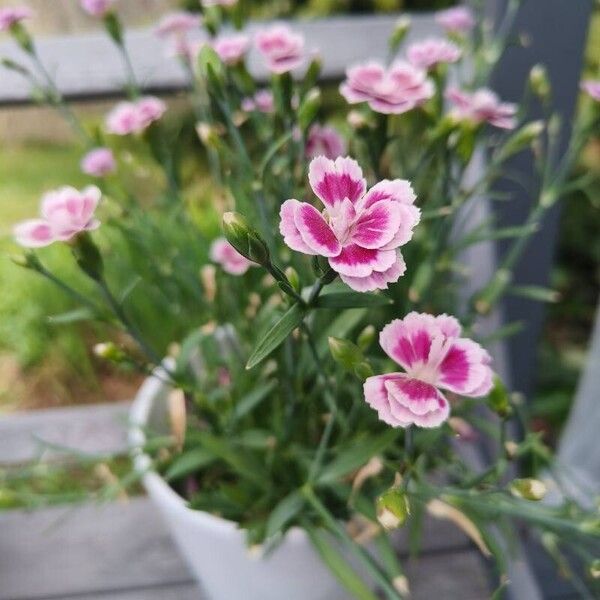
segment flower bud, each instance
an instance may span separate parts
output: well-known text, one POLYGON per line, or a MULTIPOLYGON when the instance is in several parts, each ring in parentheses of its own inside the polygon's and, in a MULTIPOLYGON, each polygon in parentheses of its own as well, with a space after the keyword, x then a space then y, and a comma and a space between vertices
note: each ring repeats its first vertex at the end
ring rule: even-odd
POLYGON ((513 496, 533 501, 538 501, 543 499, 547 492, 547 487, 543 482, 537 479, 529 478, 522 479, 516 479, 511 483, 510 490, 513 496))
POLYGON ((589 570, 590 576, 594 579, 599 579, 600 577, 600 559, 594 559, 589 566, 589 570))
POLYGON ((317 88, 312 88, 305 96, 298 110, 298 122, 302 131, 306 131, 309 127, 316 117, 321 105, 321 91, 317 88))
POLYGON ((73 254, 78 265, 91 279, 98 281, 102 278, 103 270, 103 261, 99 249, 93 241, 90 235, 86 233, 82 233, 76 237, 72 249, 73 254))
POLYGON ((512 408, 510 404, 508 392, 501 379, 497 375, 494 379, 494 385, 488 396, 487 401, 488 407, 499 416, 502 418, 507 418, 512 412, 512 408))
POLYGON ((122 46, 123 44, 123 39, 122 28, 119 20, 117 16, 113 11, 110 11, 105 14, 103 19, 105 28, 107 32, 111 38, 117 45, 122 46))
POLYGON ((544 65, 540 64, 536 64, 532 68, 529 74, 529 84, 534 94, 536 94, 539 98, 543 100, 547 99, 550 93, 551 89, 547 71, 544 65))
POLYGON ((360 111, 356 110, 352 110, 348 113, 347 120, 348 123, 353 129, 358 130, 366 128, 369 126, 369 121, 360 111))
POLYGON ((18 44, 26 53, 33 54, 34 50, 33 41, 30 35, 26 29, 21 23, 14 23, 10 28, 10 32, 15 40, 18 44))
POLYGON ((30 269, 34 270, 38 270, 41 266, 40 262, 36 255, 32 252, 28 252, 22 255, 11 255, 10 260, 16 265, 21 267, 30 269))
POLYGON ((501 152, 503 157, 506 158, 513 155, 531 145, 540 135, 543 131, 545 126, 544 121, 539 120, 533 121, 525 125, 513 134, 506 142, 501 152))
POLYGON ((375 339, 376 337, 376 328, 372 325, 368 325, 362 330, 358 336, 357 340, 357 344, 359 348, 363 351, 369 348, 375 339))
POLYGON ((289 266, 285 270, 285 275, 290 284, 294 290, 298 293, 300 293, 301 289, 300 283, 299 276, 296 270, 293 267, 289 266))
POLYGON ((377 513, 377 518, 380 524, 387 530, 395 529, 403 525, 410 514, 410 506, 408 498, 404 492, 399 488, 391 488, 386 491, 378 498, 376 503, 377 513))
POLYGON ((307 86, 303 89, 308 89, 316 84, 319 78, 321 72, 322 66, 322 59, 320 55, 315 55, 311 61, 304 77, 304 86, 307 86))
POLYGON ((94 354, 100 358, 111 361, 111 362, 120 363, 124 362, 128 360, 127 354, 113 342, 104 342, 96 344, 93 348, 94 354))
POLYGON ((243 256, 254 262, 264 266, 270 263, 270 257, 268 248, 265 242, 256 230, 250 227, 246 220, 238 213, 232 212, 228 212, 223 215, 222 223, 224 235, 232 246, 243 256))
POLYGON ((360 379, 364 381, 368 378, 374 375, 373 370, 369 362, 365 360, 356 365, 353 370, 355 375, 360 379))
POLYGON ((330 336, 328 339, 329 348, 332 356, 336 362, 348 370, 353 370, 357 365, 363 361, 363 357, 361 349, 353 343, 347 340, 330 336))
POLYGON ((16 72, 25 77, 30 76, 30 71, 20 64, 13 60, 3 56, 0 60, 0 64, 5 68, 16 72))
POLYGON ((408 16, 402 16, 396 21, 395 25, 394 30, 389 40, 389 46, 392 53, 396 52, 401 44, 404 40, 412 25, 411 20, 408 16))
POLYGON ((196 132, 200 140, 206 147, 210 147, 215 148, 219 145, 220 140, 219 138, 219 134, 216 128, 210 124, 205 122, 200 122, 196 124, 196 132))

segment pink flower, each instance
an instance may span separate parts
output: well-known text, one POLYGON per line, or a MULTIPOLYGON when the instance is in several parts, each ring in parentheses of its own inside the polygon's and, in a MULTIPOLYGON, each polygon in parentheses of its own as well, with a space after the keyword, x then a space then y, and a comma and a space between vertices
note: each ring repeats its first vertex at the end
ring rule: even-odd
POLYGON ((80 4, 82 9, 90 15, 94 17, 102 17, 106 15, 112 8, 116 1, 117 0, 80 0, 80 4))
POLYGON ((389 283, 396 282, 406 269, 399 247, 411 240, 413 229, 420 219, 420 210, 414 206, 415 195, 409 182, 404 180, 383 180, 366 192, 366 183, 359 164, 349 157, 339 157, 334 161, 321 156, 311 160, 309 171, 309 181, 313 191, 326 207, 322 213, 309 204, 291 198, 282 204, 280 230, 286 244, 294 250, 307 254, 327 257, 330 265, 347 285, 357 291, 371 291, 377 289, 386 289, 389 283))
POLYGON ((243 34, 233 34, 235 35, 221 36, 214 41, 212 45, 222 62, 228 65, 235 65, 243 59, 249 47, 249 37, 243 34))
POLYGON ((89 175, 97 177, 102 177, 112 172, 116 169, 116 163, 112 152, 109 148, 99 147, 88 152, 82 159, 80 165, 82 171, 89 175))
POLYGON ((305 150, 305 154, 307 158, 315 158, 322 155, 329 159, 334 159, 346 153, 346 145, 344 140, 336 129, 332 127, 315 124, 310 128, 308 133, 305 150))
POLYGON ((255 266, 255 264, 237 252, 237 250, 224 238, 217 238, 212 244, 210 250, 210 259, 221 266, 225 272, 234 275, 243 275, 250 267, 255 266))
POLYGON ((406 112, 424 103, 434 95, 434 85, 427 77, 426 72, 413 66, 406 62, 398 61, 388 69, 376 62, 373 61, 351 67, 346 71, 346 81, 341 84, 340 91, 346 100, 351 104, 367 102, 372 110, 386 114, 398 114, 406 112))
POLYGON ((115 106, 106 117, 106 128, 108 132, 118 135, 125 135, 133 133, 138 133, 144 130, 153 122, 159 119, 166 110, 166 106, 164 102, 156 97, 149 96, 140 99, 134 102, 121 102, 115 106))
POLYGON ((516 126, 516 119, 517 105, 510 103, 502 103, 493 91, 486 88, 479 89, 472 93, 468 93, 454 88, 449 88, 446 92, 446 98, 455 105, 451 113, 457 120, 470 122, 476 124, 487 122, 496 127, 510 130, 516 126))
POLYGON ((246 112, 251 112, 255 110, 265 113, 271 113, 275 111, 273 94, 270 90, 264 89, 256 92, 253 97, 248 97, 243 99, 241 105, 242 110, 246 112))
POLYGON ((267 29, 260 31, 256 36, 255 42, 258 49, 265 59, 268 67, 273 73, 280 74, 290 71, 300 66, 304 61, 304 37, 300 34, 292 32, 290 28, 285 25, 275 25, 267 29))
POLYGON ((459 60, 462 53, 461 49, 455 44, 444 39, 430 38, 423 41, 414 43, 409 46, 407 50, 407 57, 409 61, 413 66, 427 70, 429 70, 441 63, 453 63, 459 60))
POLYGON ((205 8, 213 7, 217 6, 230 7, 236 5, 238 0, 201 0, 201 5, 205 8))
POLYGON ((468 33, 475 25, 475 19, 472 12, 468 7, 462 6, 452 8, 437 12, 435 16, 437 23, 450 33, 468 33))
POLYGON ((93 216, 101 197, 101 191, 95 186, 89 186, 80 191, 68 186, 66 186, 43 195, 41 203, 41 218, 24 221, 16 225, 13 231, 17 243, 25 247, 41 247, 46 246, 56 241, 67 241, 82 232, 96 229, 101 223, 93 216))
POLYGON ((600 102, 600 80, 589 80, 581 82, 581 89, 586 93, 593 99, 600 102))
POLYGON ((367 403, 377 411, 381 420, 394 427, 407 427, 414 424, 420 427, 437 427, 448 418, 450 409, 449 403, 440 388, 463 396, 480 397, 488 394, 492 386, 493 373, 490 366, 491 358, 485 349, 472 340, 460 337, 461 327, 455 318, 444 314, 436 317, 411 311, 404 319, 396 319, 384 327, 380 335, 380 345, 386 353, 406 371, 370 377, 365 381, 364 392, 367 403))
POLYGON ((7 31, 17 24, 24 20, 34 17, 34 12, 29 8, 25 6, 16 6, 14 7, 10 7, 0 8, 0 32, 7 31))
POLYGON ((182 11, 166 14, 161 20, 155 31, 156 35, 162 38, 174 36, 182 36, 199 27, 201 23, 201 17, 194 13, 182 11))

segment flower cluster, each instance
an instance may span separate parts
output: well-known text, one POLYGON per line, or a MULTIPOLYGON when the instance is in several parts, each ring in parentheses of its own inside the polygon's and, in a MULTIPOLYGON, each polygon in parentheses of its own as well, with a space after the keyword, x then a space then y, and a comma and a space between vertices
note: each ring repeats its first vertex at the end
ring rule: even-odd
POLYGON ((510 103, 501 102, 493 91, 486 89, 480 89, 471 94, 452 87, 447 90, 446 97, 454 106, 451 114, 456 120, 470 122, 476 125, 486 122, 496 127, 506 129, 513 129, 516 125, 516 119, 517 105, 510 103))
POLYGON ((267 29, 260 31, 257 35, 255 41, 257 49, 263 56, 267 66, 270 71, 276 74, 282 74, 300 67, 304 61, 304 38, 301 34, 295 33, 288 27, 284 25, 275 25, 267 29))
POLYGON ((362 170, 356 161, 348 157, 341 157, 333 161, 324 157, 317 157, 311 161, 309 169, 309 182, 313 191, 326 207, 322 214, 310 204, 293 199, 285 201, 281 208, 280 231, 289 247, 302 253, 327 257, 330 266, 349 287, 358 291, 367 291, 386 288, 404 273, 405 265, 399 248, 411 239, 413 229, 420 219, 420 210, 413 204, 416 197, 409 183, 405 180, 381 181, 367 192, 362 170))
POLYGON ((166 106, 164 102, 156 97, 149 96, 140 99, 134 102, 121 102, 114 107, 107 116, 105 124, 106 130, 110 133, 118 135, 125 135, 139 133, 143 131, 162 116, 166 110, 166 106))

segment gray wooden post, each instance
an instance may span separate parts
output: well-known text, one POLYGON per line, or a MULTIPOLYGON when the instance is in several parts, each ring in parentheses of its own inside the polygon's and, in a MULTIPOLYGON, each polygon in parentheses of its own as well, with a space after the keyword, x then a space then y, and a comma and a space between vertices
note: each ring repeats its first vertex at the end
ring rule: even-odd
MULTIPOLYGON (((517 101, 521 99, 530 68, 538 62, 547 66, 553 89, 553 107, 563 117, 562 147, 563 151, 571 131, 571 123, 578 94, 583 54, 592 7, 592 0, 567 1, 563 0, 530 0, 522 2, 516 21, 515 34, 525 33, 530 41, 530 46, 525 50, 509 47, 493 78, 492 86, 504 100, 517 101)), ((537 347, 545 315, 544 307, 538 303, 518 297, 507 297, 503 307, 507 322, 522 321, 525 325, 524 330, 509 341, 510 370, 513 388, 530 396, 535 382, 535 370, 537 347)), ((558 204, 547 216, 542 228, 531 240, 515 272, 515 284, 528 285, 548 285, 559 225, 560 208, 558 204)), ((512 202, 498 203, 497 210, 503 226, 523 224, 534 197, 512 182, 507 180, 498 185, 500 191, 512 193, 512 202)), ((531 155, 523 154, 514 158, 508 166, 509 170, 530 178, 533 171, 531 155)), ((502 13, 506 8, 507 0, 493 0, 494 8, 502 13)), ((502 242, 498 247, 500 256, 507 246, 502 242)))

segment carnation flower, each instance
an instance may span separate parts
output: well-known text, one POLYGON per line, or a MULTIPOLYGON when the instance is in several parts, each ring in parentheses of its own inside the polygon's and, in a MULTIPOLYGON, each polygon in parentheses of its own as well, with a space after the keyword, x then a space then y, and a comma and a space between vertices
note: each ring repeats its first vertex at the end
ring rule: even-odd
POLYGON ((586 93, 593 99, 600 102, 600 80, 589 80, 581 82, 581 89, 586 93))
POLYGON ((453 63, 459 60, 462 53, 461 49, 453 43, 444 39, 430 38, 423 41, 414 43, 409 46, 407 50, 407 57, 409 61, 413 66, 427 70, 429 70, 441 63, 453 63))
POLYGON ((235 35, 221 36, 212 43, 213 48, 218 55, 222 62, 228 65, 235 65, 243 59, 249 47, 250 42, 248 36, 241 34, 233 34, 235 35))
POLYGON ((109 148, 99 147, 88 152, 82 159, 80 165, 82 171, 90 176, 102 177, 114 171, 116 167, 116 163, 112 152, 109 148))
POLYGON ((377 411, 380 419, 393 427, 407 427, 414 424, 420 427, 437 427, 449 417, 450 403, 440 390, 445 390, 465 396, 478 397, 487 395, 492 387, 493 373, 490 366, 491 358, 485 349, 472 340, 461 337, 461 327, 455 318, 444 314, 436 317, 426 314, 411 312, 403 319, 394 320, 383 328, 380 335, 380 345, 389 357, 399 364, 406 371, 370 377, 365 381, 364 388, 365 401, 377 411))
POLYGON ((425 71, 405 62, 397 61, 388 69, 376 62, 372 61, 350 67, 346 72, 346 80, 340 85, 340 92, 350 104, 368 102, 370 108, 376 112, 387 114, 398 114, 406 112, 424 103, 434 95, 434 86, 432 81, 428 79, 425 71))
POLYGON ((304 61, 304 38, 301 34, 295 33, 286 25, 275 25, 267 29, 260 31, 256 36, 255 40, 257 48, 266 60, 267 66, 273 73, 280 74, 290 71, 300 66, 304 61))
POLYGON ((17 6, 11 7, 0 8, 0 32, 7 31, 22 21, 33 17, 34 13, 31 9, 25 6, 17 6))
POLYGON ((437 23, 443 27, 448 33, 468 33, 475 25, 475 19, 471 10, 468 7, 460 6, 437 12, 435 16, 437 23))
POLYGON ((41 247, 46 246, 56 241, 67 241, 82 232, 96 229, 101 224, 94 216, 94 212, 101 197, 101 191, 95 186, 89 186, 80 191, 72 187, 66 186, 54 191, 49 192, 42 197, 40 213, 42 218, 23 221, 15 226, 13 232, 17 243, 25 247, 41 247))
POLYGON ((244 257, 223 237, 215 240, 212 244, 210 250, 210 256, 211 260, 220 265, 225 272, 234 275, 243 275, 248 269, 256 264, 244 257))
POLYGON ((102 17, 106 15, 112 8, 116 1, 117 0, 80 0, 80 4, 82 9, 90 15, 94 17, 102 17))
POLYGON ((333 161, 321 155, 311 161, 309 169, 309 181, 312 189, 326 207, 322 213, 310 204, 291 199, 283 203, 280 213, 280 230, 286 244, 294 250, 308 254, 326 257, 331 267, 349 287, 357 291, 371 291, 377 289, 386 289, 389 283, 396 282, 406 269, 399 247, 411 240, 413 229, 420 219, 420 210, 414 206, 415 195, 409 182, 404 180, 383 180, 366 192, 366 183, 360 167, 356 161, 348 157, 340 157, 333 161))
POLYGON ((270 90, 264 89, 256 92, 253 97, 247 97, 242 100, 241 107, 243 111, 248 112, 257 111, 265 113, 271 113, 275 110, 273 93, 270 90))
POLYGON ((194 13, 182 11, 166 14, 159 23, 155 31, 158 36, 162 38, 173 36, 182 36, 190 31, 199 27, 201 23, 201 17, 194 13))
POLYGON ((106 117, 106 128, 108 132, 119 135, 125 135, 133 133, 138 133, 144 130, 153 122, 159 119, 166 110, 166 106, 164 102, 156 97, 149 96, 140 99, 134 102, 119 102, 106 117))
POLYGON ((516 118, 517 106, 512 103, 502 103, 493 91, 486 88, 482 88, 470 93, 454 88, 449 88, 446 92, 446 97, 454 106, 451 113, 454 118, 461 121, 468 121, 475 124, 487 122, 496 127, 510 130, 516 126, 516 118))
POLYGON ((315 123, 309 130, 306 142, 305 151, 306 158, 315 158, 322 155, 329 159, 334 159, 346 153, 346 144, 343 138, 335 128, 328 126, 321 126, 315 123))

